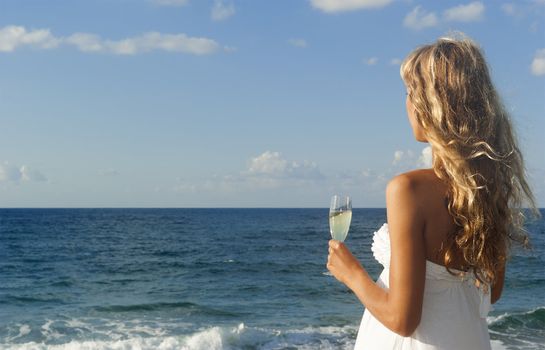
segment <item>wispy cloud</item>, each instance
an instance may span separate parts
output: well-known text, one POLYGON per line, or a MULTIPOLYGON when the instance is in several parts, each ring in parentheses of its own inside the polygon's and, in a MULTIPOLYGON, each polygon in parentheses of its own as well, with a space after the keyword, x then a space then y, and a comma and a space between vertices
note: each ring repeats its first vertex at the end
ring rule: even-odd
POLYGON ((506 15, 511 16, 517 19, 521 19, 531 15, 536 16, 541 19, 543 16, 543 11, 545 8, 545 0, 536 0, 532 1, 528 1, 522 2, 523 1, 515 2, 511 2, 505 3, 501 5, 501 9, 506 15))
POLYGON ((338 174, 331 178, 325 179, 326 188, 333 189, 339 189, 346 193, 351 193, 354 197, 365 198, 365 201, 373 205, 384 206, 384 191, 389 180, 395 176, 401 173, 419 168, 430 168, 432 159, 431 147, 427 146, 419 152, 412 150, 398 150, 394 152, 390 166, 383 169, 365 169, 355 172, 346 172, 338 174))
POLYGON ((26 46, 38 49, 52 49, 58 47, 62 40, 53 36, 49 29, 45 29, 27 30, 26 28, 19 26, 7 26, 0 29, 0 52, 12 52, 20 47, 26 46))
POLYGON ((10 162, 5 162, 2 164, 0 164, 0 182, 16 182, 23 181, 36 182, 40 182, 47 181, 47 179, 41 172, 26 165, 21 166, 19 167, 9 163, 10 162))
POLYGON ((531 71, 533 75, 538 76, 545 75, 545 48, 537 50, 537 51, 533 59, 531 66, 531 71))
POLYGON ((177 184, 171 188, 176 193, 195 194, 205 192, 209 193, 229 195, 244 193, 275 190, 280 191, 300 190, 327 195, 336 191, 342 191, 360 196, 370 203, 379 204, 383 202, 385 186, 388 180, 399 173, 417 168, 424 168, 431 167, 431 147, 428 146, 419 152, 411 150, 395 151, 391 165, 383 170, 371 169, 364 169, 360 171, 348 171, 326 176, 320 170, 316 162, 288 160, 278 152, 267 151, 257 156, 250 158, 245 169, 236 174, 217 175, 193 181, 185 179, 177 179, 177 184))
MULTIPOLYGON (((400 150, 396 150, 394 153, 394 158, 392 162, 393 165, 396 165, 400 163, 404 157, 405 155, 405 151, 400 150)), ((412 157, 413 156, 412 151, 409 150, 408 152, 408 156, 412 157)))
POLYGON ((209 178, 193 182, 179 179, 178 184, 174 187, 174 191, 179 192, 214 191, 225 192, 240 192, 253 191, 262 189, 285 188, 307 186, 321 181, 326 178, 320 171, 316 163, 308 161, 290 161, 286 159, 278 152, 267 151, 257 156, 250 158, 246 168, 237 174, 215 175, 209 178))
POLYGON ((519 17, 523 15, 523 13, 516 4, 512 3, 505 3, 501 5, 501 10, 506 14, 510 16, 517 17, 519 17))
POLYGON ((310 0, 311 4, 314 8, 318 9, 326 13, 334 13, 352 11, 373 8, 378 8, 383 7, 393 2, 393 0, 310 0))
POLYGON ((433 163, 433 155, 431 146, 427 146, 422 150, 421 154, 418 159, 418 165, 427 168, 432 167, 433 163))
POLYGON ((29 30, 20 26, 8 26, 0 29, 0 52, 12 52, 21 47, 27 46, 42 49, 49 49, 56 48, 62 45, 74 46, 80 51, 86 53, 106 53, 118 55, 132 55, 154 51, 176 52, 197 55, 203 55, 215 53, 220 49, 220 45, 212 39, 200 37, 190 37, 183 33, 175 34, 165 34, 157 32, 150 32, 137 36, 118 40, 104 39, 93 33, 75 33, 67 37, 56 37, 52 35, 49 29, 29 30))
POLYGON ((173 6, 177 7, 184 6, 188 4, 189 0, 151 0, 152 3, 161 6, 173 6))
POLYGON ((517 21, 525 23, 529 26, 529 30, 534 33, 539 31, 540 26, 543 24, 543 20, 545 13, 545 0, 535 0, 533 1, 525 1, 513 2, 505 3, 501 5, 501 9, 507 16, 511 17, 517 21))
POLYGON ((234 15, 236 11, 235 12, 235 7, 233 3, 231 2, 228 3, 223 0, 215 0, 211 12, 211 16, 212 20, 217 21, 221 21, 226 19, 234 15))
POLYGON ((398 58, 392 58, 390 61, 390 65, 400 65, 402 62, 402 60, 398 58))
POLYGON ((293 38, 288 40, 288 43, 293 46, 301 48, 305 48, 308 46, 308 42, 307 44, 306 40, 299 38, 293 38))
POLYGON ((422 149, 420 154, 417 156, 415 152, 411 150, 395 150, 392 165, 396 168, 396 172, 406 171, 411 169, 418 168, 428 168, 432 166, 432 151, 431 146, 427 146, 422 149))
POLYGON ((296 161, 288 159, 278 152, 267 151, 249 159, 244 169, 236 174, 216 174, 209 177, 196 179, 176 179, 176 184, 170 187, 171 193, 178 194, 184 198, 211 197, 220 200, 236 201, 242 198, 259 198, 263 196, 277 196, 294 199, 298 194, 306 198, 311 197, 321 200, 326 206, 331 194, 341 192, 350 194, 358 205, 356 198, 360 203, 365 202, 367 206, 384 207, 385 189, 388 182, 391 178, 401 173, 418 168, 431 168, 431 149, 428 145, 425 149, 396 151, 388 164, 384 164, 384 168, 378 169, 364 168, 360 170, 355 169, 329 174, 322 173, 316 163, 308 161, 296 161))
POLYGON ((437 15, 433 12, 428 12, 424 10, 421 6, 416 6, 413 10, 406 15, 403 22, 404 26, 414 30, 421 30, 427 28, 436 26, 438 24, 438 20, 437 15))
POLYGON ((363 63, 370 66, 375 65, 378 63, 378 58, 376 57, 371 57, 363 60, 363 63))
POLYGON ((260 155, 251 159, 247 171, 243 172, 244 176, 251 176, 277 178, 292 179, 308 179, 315 180, 323 178, 323 176, 319 170, 316 163, 308 161, 289 161, 283 158, 279 152, 266 151, 260 155))
POLYGON ((450 8, 444 11, 443 17, 447 21, 467 22, 478 21, 482 19, 484 14, 485 6, 480 2, 473 2, 466 5, 461 5, 450 8))
POLYGON ((434 12, 429 12, 425 10, 420 6, 416 6, 413 10, 406 15, 403 22, 404 26, 414 30, 420 30, 436 26, 443 22, 473 22, 482 20, 485 9, 484 3, 476 1, 468 4, 455 6, 447 9, 443 12, 441 17, 434 12))
POLYGON ((77 33, 67 38, 66 42, 75 46, 83 52, 99 52, 110 53, 120 55, 131 55, 158 50, 169 52, 174 52, 187 53, 197 55, 209 54, 215 52, 219 49, 218 43, 213 40, 207 38, 189 37, 185 34, 164 34, 157 32, 149 32, 139 36, 127 38, 120 40, 103 40, 96 35, 84 33, 77 33))

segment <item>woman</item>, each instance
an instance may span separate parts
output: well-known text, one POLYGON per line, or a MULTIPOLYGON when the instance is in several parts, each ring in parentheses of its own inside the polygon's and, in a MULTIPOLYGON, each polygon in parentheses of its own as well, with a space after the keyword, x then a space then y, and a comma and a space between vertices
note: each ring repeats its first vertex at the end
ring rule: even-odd
POLYGON ((415 170, 394 177, 388 184, 386 190, 387 222, 375 235, 372 249, 378 261, 385 266, 376 284, 345 245, 337 241, 330 240, 327 267, 335 277, 353 291, 366 308, 356 340, 356 349, 491 349, 486 319, 490 305, 500 298, 504 281, 505 265, 510 243, 514 240, 527 244, 528 238, 522 228, 523 220, 521 206, 525 199, 538 216, 533 196, 525 177, 522 156, 515 139, 508 114, 503 107, 489 76, 487 65, 478 46, 468 38, 442 38, 432 44, 420 47, 410 54, 401 65, 401 75, 407 89, 406 109, 415 139, 430 143, 433 155, 433 168, 415 170))

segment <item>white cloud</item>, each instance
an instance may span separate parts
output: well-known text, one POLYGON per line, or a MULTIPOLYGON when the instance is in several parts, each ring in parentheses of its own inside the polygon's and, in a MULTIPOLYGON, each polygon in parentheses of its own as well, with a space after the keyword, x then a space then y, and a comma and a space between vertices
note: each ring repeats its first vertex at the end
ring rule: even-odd
MULTIPOLYGON (((541 21, 543 17, 543 11, 545 3, 545 0, 524 1, 505 3, 501 5, 501 9, 505 14, 514 18, 518 20, 522 20, 526 17, 536 17, 537 21, 541 21)), ((529 19, 527 22, 530 23, 529 19)))
POLYGON ((202 178, 192 181, 188 179, 177 179, 177 184, 170 189, 174 192, 188 197, 195 196, 214 196, 223 200, 234 201, 251 196, 258 198, 296 198, 299 192, 302 197, 314 196, 326 204, 331 194, 339 192, 348 193, 366 205, 379 207, 384 206, 384 192, 388 180, 399 173, 423 167, 428 168, 431 160, 431 148, 428 146, 420 151, 408 150, 394 152, 394 160, 391 165, 381 170, 374 169, 350 170, 335 174, 326 175, 322 174, 316 163, 307 161, 294 161, 286 159, 280 152, 267 151, 249 159, 245 170, 233 175, 215 175, 208 178, 202 178))
POLYGON ((341 12, 358 10, 372 8, 378 8, 383 7, 394 1, 392 0, 310 0, 312 6, 324 12, 329 13, 336 13, 341 12))
POLYGON ((465 5, 461 5, 450 8, 444 11, 443 16, 446 21, 452 21, 465 22, 478 21, 482 19, 485 7, 481 2, 476 1, 465 5))
POLYGON ((169 52, 175 52, 188 53, 197 55, 201 55, 213 53, 219 49, 219 45, 213 40, 205 38, 189 37, 183 33, 179 34, 164 34, 156 32, 150 32, 139 36, 116 41, 110 40, 104 41, 105 51, 114 54, 130 55, 148 52, 156 50, 161 50, 169 52))
POLYGON ((404 153, 404 151, 398 150, 397 149, 394 153, 394 159, 392 163, 394 165, 400 162, 403 157, 404 153))
POLYGON ((422 151, 420 156, 418 160, 418 165, 425 168, 429 168, 432 167, 433 163, 433 159, 432 150, 431 146, 426 146, 422 151))
POLYGON ((271 175, 284 174, 288 166, 288 162, 281 157, 280 153, 267 151, 262 154, 256 157, 251 159, 249 164, 248 171, 251 174, 266 174, 271 175))
POLYGON ((402 62, 402 60, 398 58, 392 58, 390 61, 390 65, 400 65, 402 62))
POLYGON ((417 159, 415 152, 411 150, 396 150, 394 153, 394 157, 392 163, 392 165, 396 167, 398 171, 400 170, 404 171, 416 168, 428 168, 432 166, 432 151, 431 146, 427 146, 422 149, 420 154, 417 159))
MULTIPOLYGON (((482 19, 484 13, 485 7, 481 2, 476 1, 465 5, 461 5, 450 8, 444 11, 442 17, 442 21, 457 22, 467 22, 478 21, 482 19)), ((420 6, 416 6, 413 10, 406 15, 403 22, 404 26, 414 30, 421 30, 427 28, 434 27, 439 24, 439 18, 435 12, 429 12, 425 10, 420 6)))
POLYGON ((390 167, 381 170, 371 169, 365 169, 358 172, 345 172, 337 175, 333 178, 327 178, 322 186, 326 186, 330 192, 335 192, 340 191, 346 193, 350 193, 355 198, 359 197, 368 203, 375 203, 371 205, 384 206, 384 201, 385 189, 389 180, 398 174, 420 168, 427 168, 431 167, 431 147, 427 146, 419 152, 411 150, 396 150, 393 155, 393 159, 390 167))
POLYGON ((39 171, 35 169, 29 167, 25 165, 24 165, 18 170, 20 171, 22 180, 27 181, 40 182, 47 181, 47 178, 39 171))
POLYGON ((378 58, 376 57, 372 57, 367 59, 366 60, 365 58, 364 63, 371 66, 372 65, 373 65, 377 64, 378 60, 378 58))
POLYGON ((106 49, 102 41, 99 36, 93 34, 85 33, 75 33, 65 39, 66 43, 76 46, 80 51, 85 52, 100 52, 106 49))
POLYGON ((392 162, 392 165, 398 165, 409 162, 408 166, 410 167, 414 161, 415 155, 414 157, 414 152, 411 150, 404 151, 400 150, 396 150, 394 153, 394 158, 392 162))
POLYGON ((22 175, 19 168, 6 162, 2 163, 4 164, 0 164, 0 182, 13 181, 19 181, 22 177, 22 175))
POLYGON ((236 5, 231 2, 229 3, 225 3, 224 0, 214 0, 214 6, 212 6, 212 11, 210 15, 210 18, 215 21, 222 21, 234 15, 236 11, 235 10, 235 6, 236 5))
POLYGON ((219 21, 224 20, 230 17, 235 14, 235 8, 233 3, 226 3, 225 4, 223 0, 215 0, 214 4, 211 11, 211 18, 215 21, 219 21))
POLYGON ((518 16, 520 12, 519 11, 516 5, 512 3, 505 3, 501 5, 501 8, 504 13, 510 16, 518 16))
POLYGON ((0 164, 0 182, 14 182, 25 181, 40 182, 47 181, 47 179, 39 170, 33 169, 26 165, 20 167, 13 165, 8 162, 4 162, 3 164, 0 164))
POLYGON ((258 176, 276 178, 319 179, 323 177, 318 168, 316 163, 307 161, 300 162, 294 161, 290 162, 283 158, 279 152, 266 151, 260 155, 251 159, 247 171, 242 174, 248 176, 258 176))
POLYGON ((545 75, 545 48, 537 50, 531 65, 531 70, 532 74, 538 76, 545 75))
POLYGON ((190 1, 186 0, 151 0, 151 2, 157 5, 164 6, 184 6, 190 1))
POLYGON ((252 191, 266 189, 278 189, 297 188, 309 186, 312 187, 317 181, 321 181, 326 178, 320 171, 316 163, 308 161, 288 161, 278 152, 267 151, 259 155, 250 159, 246 169, 235 175, 215 175, 207 179, 201 179, 194 182, 178 179, 178 184, 172 188, 176 192, 194 193, 201 191, 224 193, 230 193, 252 191))
MULTIPOLYGON (((28 31, 23 27, 9 26, 0 29, 0 52, 12 52, 20 46, 30 46, 38 48, 49 49, 58 47, 62 44, 74 46, 82 52, 89 53, 107 53, 119 55, 131 55, 158 50, 169 52, 177 52, 198 55, 211 54, 219 50, 220 46, 217 42, 211 39, 200 37, 190 37, 183 33, 175 34, 165 34, 157 32, 148 32, 138 36, 118 40, 104 39, 95 34, 89 33, 75 33, 65 38, 55 37, 46 29, 28 31)), ((224 49, 230 51, 229 46, 224 49)))
POLYGON ((42 49, 50 49, 58 47, 60 43, 60 39, 54 37, 48 29, 27 30, 27 29, 21 26, 16 26, 10 25, 0 29, 0 52, 12 52, 19 47, 26 46, 42 49))
POLYGON ((304 39, 298 38, 291 38, 293 39, 289 39, 288 42, 289 44, 296 47, 305 48, 309 45, 307 43, 304 39))
POLYGON ((420 7, 422 6, 416 6, 412 11, 408 13, 404 19, 403 24, 407 27, 414 30, 419 30, 427 28, 436 26, 438 23, 438 18, 434 12, 427 12, 420 7))

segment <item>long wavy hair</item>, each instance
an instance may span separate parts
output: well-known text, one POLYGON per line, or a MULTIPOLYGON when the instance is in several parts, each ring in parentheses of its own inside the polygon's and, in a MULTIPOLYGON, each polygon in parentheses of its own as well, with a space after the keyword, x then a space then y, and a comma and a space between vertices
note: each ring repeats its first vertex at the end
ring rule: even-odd
POLYGON ((529 237, 523 226, 526 218, 522 206, 526 204, 537 218, 540 214, 536 207, 535 200, 526 178, 522 153, 519 149, 509 114, 504 107, 491 80, 488 67, 479 46, 460 32, 451 37, 440 38, 434 43, 417 48, 404 59, 400 70, 401 76, 407 87, 410 100, 415 107, 415 118, 424 131, 433 153, 433 171, 448 184, 448 209, 457 227, 447 238, 441 250, 445 266, 451 266, 454 257, 461 255, 467 267, 472 270, 478 280, 488 284, 493 284, 510 251, 511 243, 518 242, 529 248, 529 237))

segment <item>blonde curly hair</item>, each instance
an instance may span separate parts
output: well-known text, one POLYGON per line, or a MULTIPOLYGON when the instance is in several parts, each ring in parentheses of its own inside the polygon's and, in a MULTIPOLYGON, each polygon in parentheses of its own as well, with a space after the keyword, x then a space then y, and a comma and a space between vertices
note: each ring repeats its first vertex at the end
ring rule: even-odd
POLYGON ((408 89, 409 98, 415 109, 415 118, 424 130, 427 140, 433 149, 433 171, 448 184, 448 209, 457 227, 446 240, 441 251, 445 266, 451 266, 454 256, 460 255, 479 281, 491 284, 495 282, 499 269, 505 264, 512 241, 520 242, 527 248, 530 240, 523 227, 525 219, 523 204, 527 204, 537 218, 540 214, 536 207, 535 200, 526 178, 523 157, 517 143, 509 114, 504 107, 491 80, 488 68, 480 48, 470 39, 458 32, 454 36, 441 38, 434 43, 417 48, 406 57, 400 68, 400 74, 408 89))

